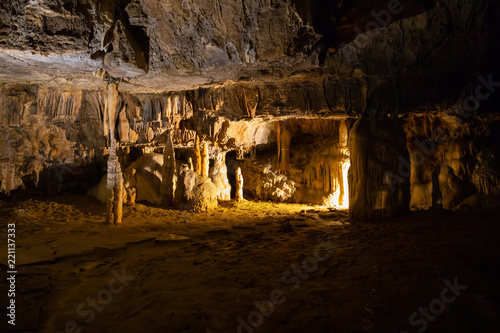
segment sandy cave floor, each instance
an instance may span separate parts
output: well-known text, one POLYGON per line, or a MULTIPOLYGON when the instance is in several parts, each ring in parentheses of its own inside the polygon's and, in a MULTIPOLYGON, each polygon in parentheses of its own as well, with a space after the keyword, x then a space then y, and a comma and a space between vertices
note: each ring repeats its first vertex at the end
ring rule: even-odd
MULTIPOLYGON (((105 225, 105 205, 89 197, 66 194, 58 196, 20 201, 0 201, 2 265, 6 263, 6 241, 7 223, 16 223, 17 301, 17 330, 23 332, 237 332, 240 317, 247 323, 253 320, 254 327, 241 328, 239 332, 416 332, 423 324, 411 326, 409 316, 441 296, 446 280, 468 286, 440 314, 428 320, 425 332, 500 332, 500 210, 449 213, 433 211, 415 212, 406 218, 383 224, 349 223, 346 211, 331 211, 317 207, 249 201, 224 203, 215 211, 208 213, 183 212, 139 204, 124 206, 123 226, 105 225), (274 289, 284 293, 267 316, 255 316, 255 302, 269 300, 274 289), (321 260, 316 267, 306 257, 313 257, 319 245, 318 238, 335 245, 330 254, 320 247, 321 260), (110 293, 110 280, 124 272, 128 277, 123 288, 114 283, 114 293, 110 293), (290 266, 310 263, 306 272, 293 273, 290 266), (101 303, 95 305, 100 311, 92 310, 87 299, 101 296, 101 303), (82 316, 76 314, 79 307, 88 314, 82 316)), ((0 329, 12 329, 6 322, 6 267, 3 267, 0 288, 2 303, 0 329)))

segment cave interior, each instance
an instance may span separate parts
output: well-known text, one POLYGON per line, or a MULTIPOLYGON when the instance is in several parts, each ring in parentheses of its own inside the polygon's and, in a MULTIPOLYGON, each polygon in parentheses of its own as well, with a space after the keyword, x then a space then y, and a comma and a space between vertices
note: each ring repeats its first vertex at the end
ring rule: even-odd
POLYGON ((39 332, 400 332, 500 332, 500 222, 500 2, 496 0, 7 0, 0 2, 0 180, 2 324, 6 331, 39 332))

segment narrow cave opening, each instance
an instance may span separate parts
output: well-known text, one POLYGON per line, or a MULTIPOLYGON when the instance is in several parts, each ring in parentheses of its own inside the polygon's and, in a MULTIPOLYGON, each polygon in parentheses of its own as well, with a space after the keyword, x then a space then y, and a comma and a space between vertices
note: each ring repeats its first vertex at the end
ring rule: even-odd
POLYGON ((232 150, 226 153, 226 161, 227 175, 228 181, 231 187, 231 192, 230 194, 231 198, 235 198, 236 190, 236 170, 239 166, 239 162, 237 159, 237 151, 233 150, 232 150))

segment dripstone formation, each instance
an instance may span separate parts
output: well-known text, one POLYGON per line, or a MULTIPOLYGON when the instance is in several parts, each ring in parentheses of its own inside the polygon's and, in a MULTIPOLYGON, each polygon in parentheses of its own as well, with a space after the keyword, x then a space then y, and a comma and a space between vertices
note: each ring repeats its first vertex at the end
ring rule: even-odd
POLYGON ((244 198, 323 205, 332 208, 349 208, 351 220, 385 221, 405 214, 411 209, 455 209, 500 193, 499 131, 500 48, 495 40, 500 30, 500 5, 492 0, 319 1, 319 7, 300 0, 247 1, 219 0, 197 1, 29 1, 7 0, 0 4, 0 189, 4 197, 33 193, 54 194, 66 191, 92 195, 108 203, 108 222, 119 223, 122 205, 142 201, 180 209, 209 210, 222 201, 244 198))

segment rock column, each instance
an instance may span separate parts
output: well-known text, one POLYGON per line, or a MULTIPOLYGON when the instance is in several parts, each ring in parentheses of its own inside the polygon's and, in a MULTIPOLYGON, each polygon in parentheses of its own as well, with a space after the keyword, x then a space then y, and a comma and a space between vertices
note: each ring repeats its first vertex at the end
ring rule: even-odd
POLYGON ((354 220, 369 221, 386 221, 402 215, 409 211, 410 195, 410 187, 409 178, 401 177, 403 165, 401 161, 409 161, 409 155, 406 145, 406 138, 403 128, 400 123, 385 116, 377 117, 362 116, 354 125, 349 136, 349 144, 351 160, 351 166, 349 170, 349 217, 354 220))
POLYGON ((239 166, 236 170, 236 199, 237 201, 241 201, 244 199, 243 196, 243 186, 244 182, 240 167, 239 166))
POLYGON ((163 205, 172 205, 174 202, 174 196, 176 184, 176 174, 175 157, 175 153, 172 139, 170 132, 168 135, 166 144, 164 150, 164 160, 162 176, 161 192, 162 200, 163 205))
POLYGON ((203 144, 203 148, 201 154, 201 175, 205 177, 208 177, 209 175, 209 161, 208 150, 208 146, 207 142, 204 142, 203 144))
POLYGON ((200 148, 200 142, 199 137, 197 134, 195 141, 195 163, 194 170, 197 174, 201 174, 201 168, 202 162, 200 148))
POLYGON ((123 180, 120 163, 119 163, 117 155, 117 143, 115 137, 115 131, 116 111, 118 95, 117 84, 115 83, 109 83, 107 87, 107 101, 106 105, 107 111, 110 143, 110 154, 107 167, 107 189, 109 193, 107 207, 107 222, 114 224, 122 224, 123 195, 123 180))
POLYGON ((292 135, 288 125, 286 122, 277 122, 277 132, 278 154, 278 168, 280 172, 284 173, 289 171, 290 155, 290 147, 292 135))

